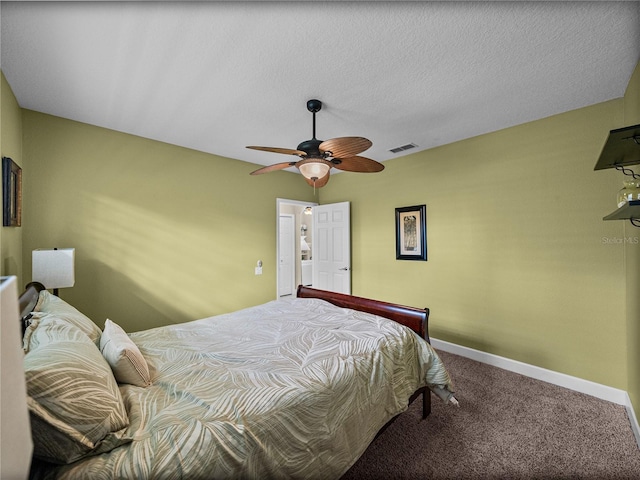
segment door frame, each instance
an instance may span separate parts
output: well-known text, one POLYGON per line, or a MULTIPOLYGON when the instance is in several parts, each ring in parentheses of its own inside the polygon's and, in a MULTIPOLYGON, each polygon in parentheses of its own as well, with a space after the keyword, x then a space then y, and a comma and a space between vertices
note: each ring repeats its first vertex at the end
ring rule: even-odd
MULTIPOLYGON (((275 265, 278 266, 280 257, 279 253, 280 251, 280 235, 279 220, 281 212, 281 207, 285 205, 304 206, 318 206, 317 202, 304 201, 280 198, 276 198, 276 213, 275 217, 276 227, 276 242, 275 261, 275 265)), ((276 268, 275 298, 279 300, 279 268, 276 268)), ((294 296, 297 287, 294 285, 294 296)), ((295 227, 295 221, 293 226, 295 227)), ((294 235, 295 233, 295 228, 294 229, 294 235)))
MULTIPOLYGON (((296 228, 295 215, 290 213, 279 213, 279 227, 283 218, 289 219, 291 227, 290 244, 291 247, 287 253, 281 244, 279 252, 277 273, 278 283, 278 296, 280 297, 288 295, 294 296, 296 287, 295 283, 296 275, 296 228), (283 253, 290 255, 289 282, 291 286, 290 293, 282 295, 280 291, 281 287, 280 280, 285 280, 284 274, 280 275, 281 265, 280 261, 283 253)), ((280 240, 280 231, 277 239, 280 240)))

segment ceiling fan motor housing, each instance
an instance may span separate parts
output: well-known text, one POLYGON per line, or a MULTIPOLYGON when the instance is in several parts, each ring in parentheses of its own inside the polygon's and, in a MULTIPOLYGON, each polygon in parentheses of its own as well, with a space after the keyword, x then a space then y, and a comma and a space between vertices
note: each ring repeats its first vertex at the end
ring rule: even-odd
POLYGON ((323 140, 318 140, 314 138, 314 139, 307 140, 302 142, 297 146, 297 150, 305 151, 307 154, 305 158, 314 158, 312 157, 320 158, 324 158, 324 154, 320 151, 319 147, 323 140))

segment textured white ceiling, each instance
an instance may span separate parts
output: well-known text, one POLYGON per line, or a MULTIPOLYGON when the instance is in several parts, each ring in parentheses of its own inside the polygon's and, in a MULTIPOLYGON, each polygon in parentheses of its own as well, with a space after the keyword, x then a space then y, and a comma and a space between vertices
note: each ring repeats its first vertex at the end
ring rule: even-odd
POLYGON ((153 2, 131 3, 99 2, 1 2, 1 67, 21 107, 220 155, 264 165, 289 160, 283 155, 245 149, 246 144, 293 148, 311 136, 311 115, 306 109, 306 100, 318 97, 325 105, 317 117, 317 137, 324 140, 341 136, 365 136, 374 143, 363 155, 381 161, 399 156, 389 149, 414 142, 421 150, 622 96, 640 56, 640 2, 513 2, 251 2, 153 2))

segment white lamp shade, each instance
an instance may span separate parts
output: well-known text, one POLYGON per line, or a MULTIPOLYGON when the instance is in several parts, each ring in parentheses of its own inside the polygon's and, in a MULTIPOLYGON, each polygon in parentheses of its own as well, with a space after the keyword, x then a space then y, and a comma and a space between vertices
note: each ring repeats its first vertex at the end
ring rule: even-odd
POLYGON ((32 251, 32 280, 43 284, 48 289, 55 289, 59 288, 72 287, 75 282, 74 262, 75 252, 75 248, 64 248, 62 249, 37 249, 32 251))
POLYGON ((308 179, 319 179, 324 177, 331 168, 329 164, 320 160, 314 161, 310 160, 308 163, 304 163, 300 164, 298 168, 302 175, 308 179))
POLYGON ((310 246, 308 244, 306 240, 306 236, 301 236, 301 251, 308 251, 310 250, 310 246))

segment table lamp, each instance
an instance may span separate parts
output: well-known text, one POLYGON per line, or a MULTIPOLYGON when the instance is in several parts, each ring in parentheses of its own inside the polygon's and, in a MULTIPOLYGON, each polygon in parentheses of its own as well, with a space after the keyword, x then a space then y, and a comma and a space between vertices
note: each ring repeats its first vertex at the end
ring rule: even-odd
POLYGON ((59 249, 55 248, 53 249, 37 249, 32 251, 32 281, 42 283, 48 289, 53 289, 53 294, 57 296, 59 288, 73 287, 75 280, 74 264, 75 252, 75 248, 65 248, 59 249))

